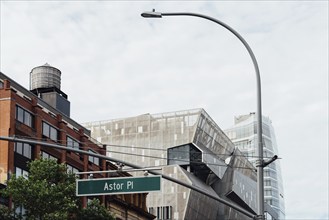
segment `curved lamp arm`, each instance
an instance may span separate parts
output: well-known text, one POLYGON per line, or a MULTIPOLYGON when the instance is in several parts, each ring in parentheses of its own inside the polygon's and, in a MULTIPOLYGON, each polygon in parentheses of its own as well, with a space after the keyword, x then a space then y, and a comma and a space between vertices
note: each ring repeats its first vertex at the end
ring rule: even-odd
POLYGON ((257 91, 257 109, 256 113, 257 117, 257 132, 258 148, 257 146, 258 159, 256 163, 257 167, 257 184, 258 206, 258 215, 256 218, 261 220, 264 219, 264 177, 263 166, 264 162, 263 157, 263 152, 262 129, 262 114, 261 91, 261 84, 260 73, 257 61, 253 52, 249 45, 241 35, 231 27, 225 23, 214 18, 202 14, 186 12, 163 13, 157 12, 156 13, 154 8, 152 12, 145 12, 141 14, 142 17, 147 18, 161 18, 164 16, 191 16, 203 18, 209 20, 218 24, 225 28, 235 35, 243 44, 247 50, 252 60, 254 67, 256 75, 257 91))

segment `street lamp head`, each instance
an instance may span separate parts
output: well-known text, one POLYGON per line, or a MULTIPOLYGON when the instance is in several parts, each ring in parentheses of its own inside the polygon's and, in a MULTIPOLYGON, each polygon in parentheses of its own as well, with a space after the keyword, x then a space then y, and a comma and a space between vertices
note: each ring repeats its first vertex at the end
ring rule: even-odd
POLYGON ((155 9, 154 9, 150 12, 145 12, 141 14, 142 17, 147 18, 162 18, 162 14, 159 12, 155 12, 155 9))

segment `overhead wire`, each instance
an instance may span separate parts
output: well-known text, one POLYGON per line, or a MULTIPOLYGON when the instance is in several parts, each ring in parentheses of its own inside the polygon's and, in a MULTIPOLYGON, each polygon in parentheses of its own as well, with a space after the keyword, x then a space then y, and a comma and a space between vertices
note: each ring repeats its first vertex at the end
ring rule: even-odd
MULTIPOLYGON (((95 144, 103 146, 112 147, 128 148, 135 149, 140 149, 158 151, 165 151, 165 153, 168 149, 149 147, 143 147, 135 146, 123 145, 109 144, 95 143, 95 144)), ((204 154, 202 155, 207 155, 226 156, 231 156, 231 154, 227 154, 213 153, 201 152, 204 154)), ((256 158, 256 159, 260 157, 258 156, 246 155, 242 152, 241 151, 242 155, 234 155, 237 157, 256 158)), ((28 138, 29 139, 40 140, 40 141, 44 140, 44 138, 40 138, 24 136, 17 136, 16 134, 16 137, 28 138)), ((56 142, 62 143, 63 146, 69 146, 71 145, 66 144, 66 140, 59 140, 56 142)), ((263 156, 263 159, 271 159, 274 155, 272 156, 263 156)), ((77 140, 77 142, 83 145, 86 144, 90 144, 86 142, 81 142, 77 140)), ((186 151, 175 150, 175 152, 178 152, 187 153, 186 151)), ((277 159, 281 159, 283 158, 279 158, 277 159)))
MULTIPOLYGON (((175 158, 171 159, 166 157, 161 157, 148 155, 144 155, 140 154, 123 152, 117 151, 113 151, 105 149, 100 149, 98 150, 107 153, 113 153, 122 154, 126 155, 143 157, 157 159, 164 160, 168 160, 168 159, 176 161, 185 162, 189 162, 195 164, 211 165, 216 166, 228 167, 227 165, 223 165, 215 163, 210 163, 198 161, 192 161, 175 158)), ((37 140, 44 140, 41 138, 28 137, 20 136, 15 136, 21 138, 23 137, 28 139, 37 140)), ((255 168, 244 167, 236 166, 235 166, 231 168, 238 168, 242 169, 255 170, 255 168)), ((63 146, 68 146, 74 148, 74 146, 65 144, 60 144, 63 146)), ((191 154, 192 152, 183 151, 179 151, 182 152, 191 154)), ((197 153, 199 152, 194 152, 194 154, 197 153)))
MULTIPOLYGON (((148 147, 140 147, 124 145, 105 144, 104 144, 104 146, 113 147, 127 148, 140 149, 148 150, 161 151, 165 151, 165 152, 170 148, 164 149, 148 147)), ((231 156, 231 154, 226 154, 212 153, 202 152, 203 155, 207 155, 207 154, 219 156, 231 156)), ((241 157, 259 158, 258 156, 244 155, 241 151, 242 155, 236 155, 234 156, 241 157)), ((182 152, 187 153, 186 151, 175 150, 175 152, 182 152)), ((264 159, 269 159, 273 157, 269 157, 265 156, 264 159)), ((184 145, 179 145, 182 146, 184 145)), ((280 157, 279 159, 281 159, 280 157)))
MULTIPOLYGON (((156 159, 157 159, 167 160, 171 158, 164 157, 160 157, 148 155, 137 154, 119 151, 113 151, 106 149, 99 149, 97 150, 102 152, 109 153, 115 153, 129 155, 134 156, 138 156, 156 159)), ((100 145, 108 147, 116 147, 133 149, 150 150, 167 152, 168 149, 164 149, 147 147, 140 147, 124 145, 100 144, 97 145, 100 145)), ((202 155, 207 155, 207 154, 211 155, 222 156, 226 156, 228 157, 233 155, 231 154, 222 154, 210 153, 202 152, 202 155)), ((56 142, 60 142, 62 146, 65 146, 74 148, 75 146, 67 144, 66 142, 68 141, 65 140, 59 140, 56 142)), ((27 138, 27 139, 38 140, 44 140, 44 138, 40 138, 27 136, 17 136, 16 134, 16 137, 27 138)), ((175 153, 180 153, 189 154, 189 155, 197 153, 197 152, 184 151, 175 149, 175 153)), ((227 166, 213 163, 197 162, 193 162, 194 164, 198 164, 198 163, 202 164, 218 166, 227 166)), ((239 168, 244 169, 255 170, 254 168, 242 167, 232 167, 235 168, 239 168)), ((173 159, 174 160, 184 162, 188 162, 187 160, 173 159)), ((240 157, 247 157, 249 156, 241 155, 235 155, 233 156, 240 157)), ((86 142, 81 142, 77 141, 78 143, 83 144, 90 144, 86 142)), ((250 156, 248 157, 259 158, 256 156, 250 156)), ((265 158, 273 158, 271 157, 262 157, 265 158)), ((80 145, 79 148, 81 147, 80 145)))
MULTIPOLYGON (((204 162, 200 161, 193 161, 176 158, 156 157, 158 156, 156 156, 144 155, 132 153, 121 152, 117 151, 106 151, 109 153, 115 153, 128 155, 133 156, 137 156, 151 158, 155 159, 170 160, 183 162, 187 162, 195 164, 207 165, 220 166, 224 167, 228 167, 228 165, 224 165, 213 163, 204 162)), ((244 167, 236 166, 230 167, 234 168, 238 168, 252 170, 257 170, 254 168, 244 167)))

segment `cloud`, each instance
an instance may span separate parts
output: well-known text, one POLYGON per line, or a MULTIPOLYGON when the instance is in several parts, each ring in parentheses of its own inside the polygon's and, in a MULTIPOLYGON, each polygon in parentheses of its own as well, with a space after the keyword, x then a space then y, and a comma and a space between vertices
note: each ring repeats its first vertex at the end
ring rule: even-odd
POLYGON ((139 13, 153 9, 168 12, 186 11, 202 13, 219 19, 228 24, 244 37, 255 53, 261 72, 263 100, 263 113, 272 119, 276 132, 284 180, 287 219, 315 219, 328 218, 328 168, 328 2, 322 1, 158 1, 1 1, 1 50, 0 67, 1 71, 28 88, 30 70, 34 67, 48 62, 62 71, 62 89, 70 97, 72 118, 79 122, 94 121, 133 116, 145 113, 156 113, 203 107, 222 129, 232 126, 234 115, 247 114, 256 110, 256 89, 254 68, 246 50, 238 39, 224 28, 206 20, 192 17, 165 17, 161 19, 143 19, 139 13))

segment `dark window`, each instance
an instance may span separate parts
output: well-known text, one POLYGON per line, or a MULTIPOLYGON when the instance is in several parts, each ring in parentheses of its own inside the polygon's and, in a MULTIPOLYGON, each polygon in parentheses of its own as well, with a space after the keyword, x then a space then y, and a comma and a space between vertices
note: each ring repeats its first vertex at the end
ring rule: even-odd
POLYGON ((29 125, 31 128, 32 122, 32 116, 29 112, 25 111, 24 114, 24 124, 29 125))
POLYGON ((30 127, 33 127, 34 116, 28 111, 19 106, 16 106, 16 119, 20 122, 30 127))
POLYGON ((27 158, 32 159, 32 146, 29 144, 25 143, 21 143, 17 142, 16 144, 15 142, 15 152, 22 155, 27 158))
POLYGON ((52 155, 47 153, 43 151, 41 153, 41 157, 44 159, 48 159, 57 160, 57 158, 53 156, 52 155))
POLYGON ((70 147, 75 149, 79 149, 79 142, 76 140, 68 136, 67 137, 67 147, 70 147))
POLYGON ((80 171, 76 168, 68 164, 67 165, 67 172, 72 174, 75 173, 79 172, 80 171))
POLYGON ((43 135, 51 139, 52 140, 57 141, 58 137, 58 133, 57 129, 47 123, 43 122, 43 126, 42 131, 43 129, 43 135))
POLYGON ((26 210, 23 205, 20 205, 16 207, 15 212, 17 215, 22 215, 22 216, 26 214, 26 210))
POLYGON ((15 173, 16 177, 23 176, 24 178, 28 178, 28 171, 25 170, 19 167, 15 167, 15 173))
POLYGON ((187 165, 193 163, 198 163, 202 161, 202 154, 199 150, 194 147, 190 145, 183 145, 178 147, 170 148, 168 150, 168 165, 175 164, 183 165, 187 165))
POLYGON ((162 220, 171 220, 172 218, 172 207, 170 206, 162 206, 160 207, 151 207, 149 208, 149 212, 157 217, 157 219, 162 220))
MULTIPOLYGON (((88 158, 89 162, 90 162, 95 164, 99 166, 99 158, 98 157, 90 156, 90 154, 88 158)), ((95 153, 97 153, 91 150, 88 150, 90 152, 95 153)))

